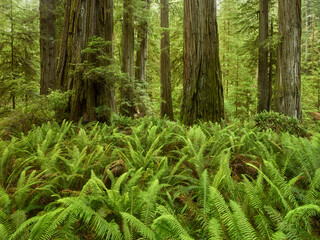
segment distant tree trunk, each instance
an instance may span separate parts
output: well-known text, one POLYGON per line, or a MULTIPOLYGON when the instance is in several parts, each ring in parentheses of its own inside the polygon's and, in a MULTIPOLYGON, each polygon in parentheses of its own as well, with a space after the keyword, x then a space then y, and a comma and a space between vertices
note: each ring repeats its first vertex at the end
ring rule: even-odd
POLYGON ((41 69, 40 90, 40 94, 49 94, 49 89, 53 90, 55 89, 56 75, 56 54, 55 31, 55 0, 40 0, 40 59, 41 69))
POLYGON ((279 0, 279 35, 278 58, 277 80, 276 89, 276 105, 277 111, 289 116, 296 117, 301 120, 302 116, 301 109, 301 0, 279 0))
POLYGON ((181 115, 181 119, 184 124, 190 125, 194 123, 197 119, 201 119, 205 121, 220 122, 224 115, 224 102, 219 57, 218 34, 216 10, 216 0, 204 0, 200 1, 194 0, 184 0, 184 37, 185 41, 184 52, 184 72, 183 99, 181 115))
POLYGON ((134 76, 134 19, 133 0, 124 0, 123 5, 123 16, 122 39, 122 72, 126 74, 126 78, 121 81, 120 92, 121 97, 120 114, 131 117, 133 117, 135 113, 134 98, 134 90, 133 86, 134 76))
MULTIPOLYGON (((69 90, 74 91, 69 104, 69 118, 76 121, 81 117, 86 121, 109 121, 114 98, 113 93, 113 79, 107 79, 100 76, 93 79, 84 76, 83 67, 84 60, 93 64, 97 67, 109 64, 108 61, 99 62, 96 57, 89 54, 81 54, 82 50, 86 48, 89 42, 94 35, 102 38, 106 41, 112 41, 113 33, 113 0, 66 0, 65 10, 64 27, 62 34, 62 39, 59 60, 57 70, 58 87, 64 91, 69 90), (104 114, 97 115, 96 110, 98 108, 106 109, 104 114)), ((112 57, 112 44, 110 44, 103 50, 110 60, 112 57)))
MULTIPOLYGON (((143 16, 139 25, 138 32, 138 38, 140 41, 139 48, 137 52, 136 58, 136 62, 135 77, 140 86, 139 85, 141 91, 140 96, 142 93, 142 95, 146 94, 146 88, 147 66, 148 44, 148 32, 149 22, 148 17, 150 9, 150 0, 141 0, 144 4, 144 16, 143 16)), ((140 115, 142 116, 146 115, 147 109, 147 107, 145 103, 141 100, 140 102, 139 100, 139 104, 137 107, 140 115)))
POLYGON ((259 49, 258 84, 258 102, 257 113, 261 112, 265 110, 268 111, 270 110, 270 105, 271 99, 269 99, 269 93, 270 89, 269 84, 270 84, 268 76, 268 48, 266 44, 268 37, 268 19, 269 21, 268 14, 269 16, 268 1, 270 0, 260 0, 259 29, 259 49))
MULTIPOLYGON (((10 11, 11 29, 10 43, 11 51, 11 69, 12 77, 15 78, 14 67, 15 69, 14 56, 14 33, 15 29, 14 29, 13 12, 13 0, 11 0, 10 11)), ((11 93, 12 101, 12 108, 14 109, 16 108, 16 104, 15 93, 11 93)))
POLYGON ((310 9, 310 0, 305 0, 305 6, 306 12, 305 23, 306 33, 307 37, 306 35, 305 46, 305 62, 309 61, 308 60, 308 55, 309 41, 310 27, 311 23, 310 18, 311 18, 310 9))
MULTIPOLYGON (((268 97, 270 102, 269 105, 269 110, 273 109, 272 108, 272 86, 273 74, 274 56, 272 48, 270 46, 269 51, 269 95, 268 97)), ((270 34, 270 38, 272 39, 274 32, 274 26, 272 18, 271 20, 271 25, 270 34)))
POLYGON ((173 113, 172 101, 171 88, 171 82, 170 59, 170 42, 169 19, 169 0, 161 0, 161 20, 160 22, 161 28, 165 28, 162 33, 160 48, 161 54, 160 59, 160 67, 161 89, 161 117, 167 116, 170 120, 174 120, 173 113))

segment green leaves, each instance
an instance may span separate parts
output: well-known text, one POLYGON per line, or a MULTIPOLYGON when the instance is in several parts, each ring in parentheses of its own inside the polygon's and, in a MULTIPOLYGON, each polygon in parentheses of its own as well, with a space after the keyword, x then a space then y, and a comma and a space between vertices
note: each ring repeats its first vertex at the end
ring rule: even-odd
POLYGON ((190 129, 185 128, 179 124, 151 118, 132 120, 115 119, 112 126, 97 123, 84 126, 63 122, 61 126, 55 123, 48 123, 34 129, 0 148, 0 166, 1 174, 0 197, 0 238, 13 239, 80 239, 84 237, 98 239, 155 239, 159 240, 176 239, 298 239, 318 237, 315 230, 319 213, 319 200, 318 137, 308 140, 302 140, 287 133, 279 136, 270 131, 256 133, 249 123, 241 129, 235 124, 226 128, 213 124, 202 123, 190 129))

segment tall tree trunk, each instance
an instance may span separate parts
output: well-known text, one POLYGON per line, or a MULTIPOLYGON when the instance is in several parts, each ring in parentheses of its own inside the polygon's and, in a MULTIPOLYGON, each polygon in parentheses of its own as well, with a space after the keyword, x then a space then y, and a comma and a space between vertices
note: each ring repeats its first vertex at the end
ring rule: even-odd
MULTIPOLYGON (((272 108, 272 88, 273 72, 274 58, 274 54, 272 49, 270 46, 269 51, 269 95, 268 97, 270 102, 269 105, 269 110, 273 109, 272 108)), ((274 32, 274 26, 272 18, 271 20, 271 25, 270 34, 270 38, 272 39, 274 32)))
POLYGON ((310 27, 311 23, 310 18, 311 20, 310 5, 310 0, 305 0, 305 7, 306 11, 305 22, 306 34, 307 36, 305 42, 305 62, 309 61, 308 60, 308 56, 309 42, 310 27))
POLYGON ((161 0, 161 20, 160 22, 161 28, 165 28, 162 33, 160 48, 161 54, 160 59, 160 67, 161 89, 161 117, 167 116, 170 120, 174 120, 173 113, 172 101, 171 88, 171 82, 170 59, 170 42, 169 19, 169 0, 161 0))
MULTIPOLYGON (((11 0, 10 16, 11 26, 10 44, 11 50, 11 70, 12 78, 15 78, 14 67, 15 63, 14 65, 14 33, 15 29, 14 29, 13 12, 13 0, 11 0)), ((12 101, 12 108, 15 109, 16 107, 15 93, 13 92, 11 93, 12 101)))
POLYGON ((276 89, 276 105, 277 111, 289 116, 296 117, 301 120, 302 116, 301 107, 301 0, 279 0, 279 35, 278 58, 277 80, 276 89))
POLYGON ((271 100, 269 98, 269 91, 270 89, 269 84, 270 84, 268 76, 268 48, 266 44, 268 37, 268 22, 269 18, 268 17, 269 13, 268 0, 260 0, 259 28, 259 49, 258 84, 258 102, 257 113, 261 112, 265 110, 268 111, 270 110, 270 104, 271 100))
MULTIPOLYGON (((148 44, 148 37, 149 19, 148 19, 150 8, 150 0, 141 0, 144 4, 143 12, 144 12, 143 16, 140 22, 138 29, 138 38, 140 41, 139 48, 137 52, 136 58, 136 62, 135 77, 138 83, 139 83, 140 93, 138 97, 140 97, 140 95, 144 96, 146 93, 146 86, 147 70, 147 66, 148 44)), ((143 100, 139 100, 137 107, 140 115, 142 116, 146 115, 147 111, 147 107, 143 100)))
POLYGON ((55 26, 55 0, 40 0, 40 6, 39 4, 40 12, 40 57, 41 69, 40 90, 40 94, 49 94, 49 89, 53 90, 55 89, 56 75, 56 59, 55 26))
MULTIPOLYGON (((80 117, 83 117, 85 121, 109 121, 114 97, 113 96, 113 80, 103 76, 96 76, 92 78, 85 76, 83 69, 85 61, 97 67, 107 66, 110 62, 106 60, 100 61, 92 54, 83 54, 82 52, 87 46, 94 35, 102 38, 106 41, 112 42, 113 32, 113 0, 66 0, 66 6, 64 24, 64 28, 62 32, 62 39, 59 60, 57 70, 58 87, 64 91, 70 90, 74 91, 69 104, 69 118, 73 120, 79 120, 80 117), (96 109, 104 109, 103 113, 97 114, 96 109)), ((112 57, 113 48, 112 43, 103 49, 100 55, 105 54, 110 60, 112 57)))
POLYGON ((216 10, 216 0, 204 0, 200 1, 194 0, 184 0, 184 39, 185 43, 184 50, 184 73, 183 96, 183 101, 181 115, 181 119, 184 124, 190 125, 194 123, 197 119, 201 119, 205 121, 220 122, 224 115, 224 102, 219 57, 218 34, 216 10))
POLYGON ((120 114, 131 117, 133 117, 135 113, 134 98, 134 87, 133 89, 134 79, 134 19, 133 0, 123 0, 123 17, 122 40, 122 72, 126 74, 126 78, 121 81, 120 91, 121 97, 120 114))

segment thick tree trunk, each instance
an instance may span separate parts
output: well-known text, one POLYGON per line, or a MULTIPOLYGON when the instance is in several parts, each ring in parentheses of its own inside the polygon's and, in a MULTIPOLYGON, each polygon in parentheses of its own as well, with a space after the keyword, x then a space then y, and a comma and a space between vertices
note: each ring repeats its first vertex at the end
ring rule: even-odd
POLYGON ((201 119, 205 121, 220 122, 224 115, 224 104, 223 91, 219 58, 218 33, 216 15, 216 0, 204 0, 200 1, 194 0, 184 0, 184 37, 185 41, 184 52, 184 73, 183 96, 183 101, 181 115, 182 122, 189 125, 193 124, 197 119, 201 119))
POLYGON ((55 26, 55 0, 40 0, 40 57, 41 69, 40 90, 40 94, 49 94, 49 89, 53 90, 55 89, 56 75, 56 59, 55 26))
POLYGON ((265 110, 268 111, 270 110, 270 104, 271 100, 269 98, 269 91, 270 89, 269 84, 270 84, 268 76, 268 48, 266 44, 268 37, 268 19, 269 21, 268 14, 269 16, 268 1, 270 0, 260 0, 260 4, 259 25, 259 55, 258 78, 258 102, 257 113, 261 112, 265 110))
POLYGON ((276 105, 277 111, 286 115, 296 117, 301 120, 302 116, 301 109, 301 0, 279 0, 279 35, 278 58, 276 93, 276 105))
POLYGON ((134 27, 133 0, 124 0, 123 5, 123 18, 122 41, 122 72, 126 74, 126 78, 122 80, 120 88, 121 100, 120 110, 120 114, 131 117, 133 117, 135 113, 133 85, 134 83, 134 27))
POLYGON ((113 80, 107 77, 97 76, 93 79, 84 75, 83 68, 84 60, 97 67, 105 66, 111 63, 106 60, 101 62, 96 57, 91 54, 83 54, 81 53, 87 46, 93 36, 100 37, 111 43, 101 51, 111 60, 113 48, 112 46, 113 28, 113 0, 66 0, 66 7, 60 54, 57 70, 58 87, 63 91, 72 90, 73 92, 69 105, 69 118, 73 120, 79 120, 80 117, 83 117, 85 121, 108 121, 110 117, 111 109, 114 104, 113 87, 113 80), (103 114, 96 114, 97 108, 104 109, 103 114))
POLYGON ((160 23, 161 27, 165 29, 162 34, 161 42, 160 47, 161 54, 160 59, 160 70, 161 76, 160 74, 161 82, 161 117, 167 116, 170 120, 174 120, 173 113, 172 101, 171 88, 171 82, 170 59, 170 42, 169 19, 169 0, 161 0, 161 19, 160 23))
MULTIPOLYGON (((144 4, 144 16, 140 21, 140 23, 138 29, 138 39, 140 40, 139 49, 137 50, 136 61, 135 77, 139 85, 140 90, 140 94, 138 95, 143 95, 143 97, 146 93, 146 88, 147 66, 148 44, 148 34, 149 22, 148 18, 150 9, 150 0, 141 0, 144 4)), ((139 110, 139 115, 143 116, 146 115, 147 111, 147 107, 143 100, 140 100, 137 106, 138 112, 139 110)))

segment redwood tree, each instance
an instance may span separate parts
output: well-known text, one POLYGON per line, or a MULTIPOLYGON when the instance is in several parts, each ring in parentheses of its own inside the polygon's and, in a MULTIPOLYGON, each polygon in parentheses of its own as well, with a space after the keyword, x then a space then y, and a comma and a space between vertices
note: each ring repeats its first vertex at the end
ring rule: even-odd
POLYGON ((54 90, 55 89, 56 75, 56 53, 55 32, 56 34, 55 27, 55 0, 40 0, 40 6, 39 4, 40 14, 40 58, 41 68, 40 91, 41 94, 48 94, 49 89, 54 90))
POLYGON ((279 38, 278 55, 277 78, 275 97, 276 97, 276 107, 277 111, 289 116, 296 117, 301 120, 302 116, 301 109, 301 0, 279 0, 279 38))
MULTIPOLYGON (((146 95, 146 88, 147 68, 148 46, 148 35, 150 8, 150 0, 140 0, 142 3, 141 15, 139 20, 138 31, 137 36, 138 34, 139 48, 137 51, 136 58, 135 80, 136 79, 138 84, 139 84, 138 88, 140 89, 139 94, 138 92, 137 97, 142 98, 146 95)), ((139 99, 139 102, 137 103, 137 107, 140 115, 142 116, 146 115, 147 111, 147 107, 143 99, 139 99)))
POLYGON ((259 23, 259 54, 258 77, 258 103, 257 112, 261 112, 265 110, 268 111, 270 110, 271 99, 269 98, 272 94, 269 94, 270 88, 270 83, 268 75, 268 47, 266 46, 266 42, 268 38, 268 23, 269 19, 268 17, 269 9, 268 4, 269 0, 260 0, 259 23))
POLYGON ((170 58, 170 42, 169 19, 169 0, 161 0, 161 19, 160 23, 162 28, 164 28, 162 35, 160 47, 161 54, 160 59, 160 67, 161 89, 161 115, 162 117, 166 115, 170 120, 173 120, 173 109, 172 105, 171 86, 170 58))
POLYGON ((120 114, 128 116, 133 117, 135 113, 134 98, 134 87, 133 89, 134 79, 134 19, 133 0, 123 0, 123 15, 122 38, 122 72, 125 73, 125 78, 122 80, 120 88, 121 101, 120 110, 120 114))
POLYGON ((72 90, 72 96, 69 103, 69 118, 73 120, 78 120, 81 116, 86 121, 92 121, 97 120, 104 121, 108 121, 110 117, 110 110, 114 104, 113 89, 113 77, 105 74, 85 74, 84 68, 85 64, 89 64, 96 69, 109 64, 112 57, 113 18, 113 0, 66 0, 65 7, 64 28, 62 32, 62 36, 59 60, 57 70, 58 87, 63 91, 72 90), (109 43, 107 46, 103 46, 100 53, 88 53, 84 54, 83 50, 88 47, 88 44, 94 36, 101 38, 109 43), (101 60, 100 55, 106 55, 109 60, 101 60))
POLYGON ((184 71, 183 100, 181 114, 181 119, 184 124, 192 125, 197 119, 201 119, 207 121, 219 122, 224 116, 224 101, 219 56, 218 31, 217 27, 216 4, 216 0, 184 0, 184 71))

